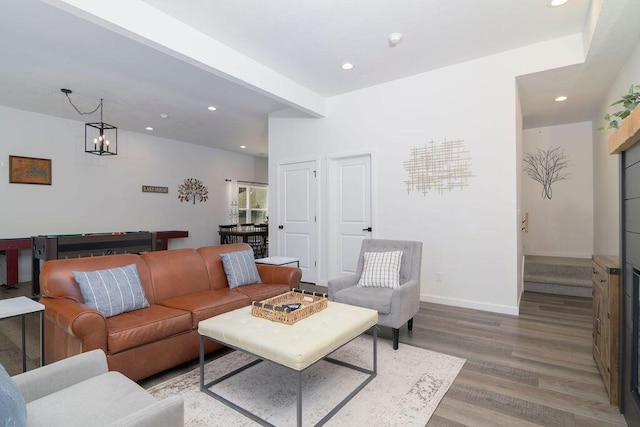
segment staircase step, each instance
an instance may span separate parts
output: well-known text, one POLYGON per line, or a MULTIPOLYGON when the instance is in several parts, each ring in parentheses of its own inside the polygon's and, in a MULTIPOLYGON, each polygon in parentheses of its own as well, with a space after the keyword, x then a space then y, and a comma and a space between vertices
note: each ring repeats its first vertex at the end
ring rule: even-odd
POLYGON ((576 286, 542 283, 529 282, 524 281, 524 290, 530 292, 537 292, 542 293, 564 295, 584 297, 592 297, 592 287, 576 286))
POLYGON ((591 288, 592 286, 592 281, 590 277, 587 279, 582 278, 564 277, 549 275, 526 275, 525 273, 524 280, 525 282, 540 283, 549 283, 561 285, 586 287, 591 288))
POLYGON ((543 278, 558 278, 560 281, 565 279, 590 282, 592 274, 591 259, 576 258, 554 257, 532 256, 527 255, 525 259, 524 276, 536 279, 530 281, 538 281, 543 278))
POLYGON ((536 256, 525 255, 524 278, 524 284, 525 290, 537 292, 582 296, 591 296, 592 282, 592 266, 591 259, 579 258, 536 256))

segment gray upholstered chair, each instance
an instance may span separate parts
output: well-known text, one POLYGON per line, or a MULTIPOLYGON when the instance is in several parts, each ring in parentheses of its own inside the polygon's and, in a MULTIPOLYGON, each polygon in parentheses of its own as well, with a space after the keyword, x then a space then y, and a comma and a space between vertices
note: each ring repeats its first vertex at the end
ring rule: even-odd
POLYGON ((103 351, 98 349, 76 355, 12 377, 26 404, 26 426, 101 426, 170 427, 184 426, 184 406, 182 397, 174 396, 158 400, 136 383, 118 372, 108 371, 106 357, 103 351))
POLYGON ((363 241, 355 275, 328 281, 328 290, 329 300, 378 310, 379 318, 378 325, 389 327, 393 329, 393 348, 398 349, 399 328, 407 322, 409 331, 413 325, 413 318, 419 309, 421 263, 422 253, 422 242, 372 239, 368 239, 363 241), (357 286, 363 270, 365 252, 377 252, 396 251, 400 249, 403 253, 400 268, 400 286, 394 289, 357 286))

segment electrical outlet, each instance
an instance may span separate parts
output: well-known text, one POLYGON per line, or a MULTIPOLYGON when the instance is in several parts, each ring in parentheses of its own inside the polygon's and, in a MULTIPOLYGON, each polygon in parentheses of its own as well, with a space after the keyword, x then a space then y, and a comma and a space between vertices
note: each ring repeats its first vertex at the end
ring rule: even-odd
POLYGON ((437 272, 436 274, 435 272, 435 278, 436 282, 442 282, 442 274, 441 272, 437 272))

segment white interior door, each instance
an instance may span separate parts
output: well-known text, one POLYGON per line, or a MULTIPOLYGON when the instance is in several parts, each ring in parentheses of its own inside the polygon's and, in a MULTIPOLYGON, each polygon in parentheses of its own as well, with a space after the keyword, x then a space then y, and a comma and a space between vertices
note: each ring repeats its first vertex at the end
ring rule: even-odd
POLYGON ((279 165, 279 181, 278 238, 279 256, 294 257, 299 259, 302 272, 302 281, 316 283, 316 161, 279 165))
POLYGON ((363 239, 371 238, 372 230, 372 201, 371 170, 371 156, 367 154, 356 156, 337 158, 331 160, 330 171, 330 192, 329 201, 331 205, 331 237, 330 264, 331 278, 336 278, 355 273, 361 246, 363 239))

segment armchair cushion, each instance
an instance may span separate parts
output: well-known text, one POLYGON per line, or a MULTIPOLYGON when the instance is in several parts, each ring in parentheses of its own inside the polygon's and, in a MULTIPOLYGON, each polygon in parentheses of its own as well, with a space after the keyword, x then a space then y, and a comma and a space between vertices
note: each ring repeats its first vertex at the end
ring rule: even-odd
POLYGON ((400 268, 403 251, 389 251, 387 252, 365 252, 363 255, 364 261, 363 270, 357 286, 360 287, 397 288, 400 284, 400 268))
POLYGON ((79 426, 100 425, 107 425, 137 411, 154 404, 157 400, 134 382, 128 379, 118 372, 113 371, 86 380, 29 403, 27 407, 28 413, 29 425, 38 426, 54 426, 75 425, 79 426))
MULTIPOLYGON (((84 426, 105 425, 125 427, 184 426, 184 413, 183 400, 179 395, 158 401, 140 386, 117 371, 108 372, 105 353, 101 350, 95 350, 73 356, 13 377, 16 383, 26 400, 26 420, 15 425, 26 426, 84 426)), ((0 425, 4 425, 1 418, 0 425)))
POLYGON ((220 255, 229 286, 232 289, 241 286, 252 284, 261 283, 261 280, 256 267, 254 255, 252 250, 244 250, 235 252, 221 253, 220 255))
POLYGON ((339 298, 337 298, 340 302, 348 304, 377 310, 379 314, 390 314, 393 291, 393 289, 387 288, 368 288, 350 287, 339 292, 339 298))
POLYGON ((103 270, 84 272, 73 271, 75 279, 78 283, 86 305, 99 311, 107 317, 113 316, 149 306, 138 275, 135 263, 127 266, 103 270))
POLYGON ((16 383, 8 374, 2 365, 0 365, 0 425, 7 426, 22 426, 26 425, 27 416, 26 411, 26 403, 16 383))

